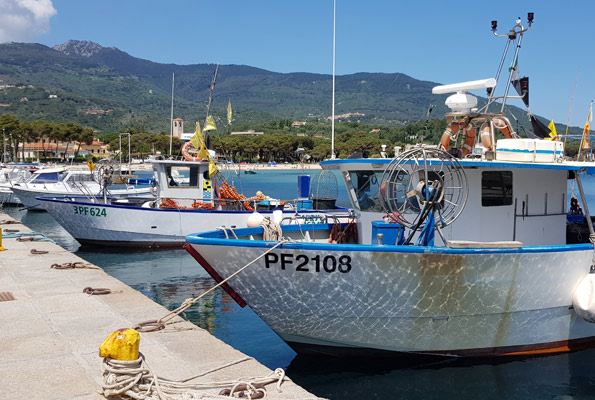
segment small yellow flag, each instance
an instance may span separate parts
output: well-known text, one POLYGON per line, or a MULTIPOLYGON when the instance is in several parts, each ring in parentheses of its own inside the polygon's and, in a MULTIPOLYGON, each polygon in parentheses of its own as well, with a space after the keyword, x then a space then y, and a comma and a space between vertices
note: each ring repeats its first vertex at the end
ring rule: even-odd
POLYGON ((205 128, 204 127, 203 131, 217 130, 217 129, 214 118, 211 114, 207 118, 205 128))
POLYGON ((590 139, 589 141, 587 137, 590 136, 590 126, 589 122, 586 122, 585 125, 583 133, 583 137, 581 145, 582 148, 586 148, 586 149, 590 148, 590 139))
POLYGON ((198 153, 197 157, 201 158, 201 159, 205 160, 209 159, 209 154, 203 142, 200 147, 199 153, 198 153))
POLYGON ((229 99, 228 103, 227 112, 227 116, 228 124, 231 124, 232 122, 232 112, 231 103, 229 99))
POLYGON ((211 178, 218 173, 218 169, 217 169, 216 165, 213 160, 210 160, 209 167, 209 178, 211 178))
POLYGON ((556 137, 557 135, 556 129, 553 119, 548 126, 549 130, 550 128, 550 133, 549 135, 552 139, 556 137))
POLYGON ((203 141, 203 136, 201 131, 199 122, 196 122, 196 128, 195 133, 191 138, 191 142, 194 148, 199 148, 202 144, 204 140, 203 141))
POLYGON ((86 162, 88 167, 91 172, 94 170, 95 166, 93 158, 94 157, 90 157, 86 162))

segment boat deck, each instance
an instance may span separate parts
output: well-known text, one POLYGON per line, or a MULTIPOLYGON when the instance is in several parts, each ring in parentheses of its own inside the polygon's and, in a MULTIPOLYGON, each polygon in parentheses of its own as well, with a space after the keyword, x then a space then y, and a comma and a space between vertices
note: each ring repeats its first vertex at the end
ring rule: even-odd
MULTIPOLYGON (((82 268, 70 269, 52 269, 52 264, 86 261, 50 242, 30 241, 19 241, 4 234, 2 244, 6 251, 0 252, 0 318, 4 323, 0 333, 0 398, 87 399, 104 399, 99 393, 102 381, 101 359, 98 354, 99 345, 112 332, 145 321, 163 317, 168 310, 99 269, 82 268), (112 294, 94 295, 82 293, 85 287, 110 289, 112 294)), ((271 370, 214 337, 206 331, 180 318, 176 318, 162 331, 141 334, 140 349, 148 364, 157 375, 173 379, 184 379, 236 361, 240 362, 208 374, 192 382, 227 381, 244 377, 267 376, 271 370)), ((275 388, 275 384, 267 385, 267 399, 318 399, 289 380, 284 381, 281 394, 275 388)), ((31 232, 25 225, 5 223, 13 219, 0 212, 0 228, 25 232, 31 232)), ((221 389, 211 389, 204 394, 215 395, 221 389)))

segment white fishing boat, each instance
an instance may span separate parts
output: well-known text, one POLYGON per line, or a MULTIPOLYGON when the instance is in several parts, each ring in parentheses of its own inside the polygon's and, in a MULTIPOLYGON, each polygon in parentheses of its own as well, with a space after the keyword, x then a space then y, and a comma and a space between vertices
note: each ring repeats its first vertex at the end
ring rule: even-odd
MULTIPOLYGON (((585 224, 589 232, 579 244, 571 233, 573 222, 591 221, 581 182, 581 174, 595 174, 595 163, 565 161, 562 141, 518 138, 503 112, 491 113, 475 109, 477 100, 467 92, 483 87, 491 88, 490 103, 497 80, 489 79, 434 88, 434 93, 458 92, 448 98, 447 127, 441 149, 418 146, 393 159, 332 159, 322 163, 323 170, 340 170, 357 220, 348 224, 319 224, 281 227, 280 239, 267 239, 265 229, 256 227, 235 230, 235 237, 218 231, 188 235, 186 249, 241 306, 248 304, 255 313, 298 353, 369 355, 503 356, 554 353, 595 346, 595 234, 591 223, 585 224), (585 216, 581 212, 573 187, 580 191, 585 216), (475 132, 482 134, 475 144, 475 132)), ((519 22, 508 35, 521 38, 526 29, 519 22)))
POLYGON ((30 177, 32 173, 40 168, 39 164, 21 163, 10 163, 12 164, 0 165, 0 205, 18 205, 22 204, 20 199, 16 196, 12 190, 13 185, 23 182, 30 177))
POLYGON ((224 226, 231 229, 245 226, 253 220, 258 224, 265 216, 284 222, 296 221, 290 217, 298 215, 301 222, 313 223, 348 215, 348 209, 330 206, 328 210, 312 210, 309 202, 305 200, 284 202, 268 198, 261 194, 250 198, 238 194, 219 173, 209 178, 209 160, 194 161, 180 160, 150 160, 154 170, 154 200, 140 203, 132 198, 118 199, 100 197, 92 198, 68 196, 63 198, 51 197, 38 198, 45 209, 80 243, 114 246, 159 247, 181 247, 185 241, 185 236, 197 230, 211 230, 224 226))
MULTIPOLYGON (((45 210, 36 198, 43 196, 96 196, 101 195, 104 189, 102 178, 100 173, 94 173, 89 170, 79 170, 63 167, 49 168, 35 171, 26 181, 14 184, 12 190, 27 210, 45 210)), ((108 194, 112 197, 117 198, 140 197, 147 199, 151 197, 150 187, 136 187, 132 185, 125 185, 125 188, 119 189, 108 189, 108 194)))

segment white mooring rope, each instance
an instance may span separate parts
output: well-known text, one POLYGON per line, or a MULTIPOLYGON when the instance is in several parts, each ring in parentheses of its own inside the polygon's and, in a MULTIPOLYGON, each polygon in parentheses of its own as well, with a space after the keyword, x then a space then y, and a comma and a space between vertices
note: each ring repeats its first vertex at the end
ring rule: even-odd
POLYGON ((265 385, 275 383, 277 390, 281 392, 280 386, 285 378, 285 371, 279 368, 267 376, 242 378, 237 380, 194 383, 187 383, 191 380, 250 359, 250 357, 231 362, 198 375, 182 380, 173 380, 157 376, 148 365, 141 353, 139 359, 132 361, 121 361, 105 358, 102 365, 103 377, 102 393, 105 397, 116 396, 127 396, 134 399, 141 400, 157 399, 161 400, 172 399, 228 399, 238 393, 249 399, 264 398, 266 394, 265 385), (217 394, 206 390, 226 388, 217 394))

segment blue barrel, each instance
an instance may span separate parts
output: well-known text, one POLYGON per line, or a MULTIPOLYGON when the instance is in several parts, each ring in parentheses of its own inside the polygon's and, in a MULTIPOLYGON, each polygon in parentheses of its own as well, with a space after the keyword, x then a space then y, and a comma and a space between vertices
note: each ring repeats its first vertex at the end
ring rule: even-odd
POLYGON ((308 175, 300 175, 302 176, 298 176, 298 199, 305 199, 309 198, 310 190, 310 178, 312 178, 308 175))

